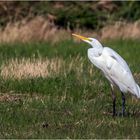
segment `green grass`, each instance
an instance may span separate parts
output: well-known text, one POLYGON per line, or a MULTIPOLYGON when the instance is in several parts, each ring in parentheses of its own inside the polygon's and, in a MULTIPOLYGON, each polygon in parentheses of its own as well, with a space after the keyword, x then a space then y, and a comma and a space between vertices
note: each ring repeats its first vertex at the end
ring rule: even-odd
MULTIPOLYGON (((6 79, 1 76, 0 79, 0 138, 73 138, 140 138, 140 101, 136 99, 132 98, 132 95, 126 94, 127 102, 126 110, 130 113, 130 116, 122 118, 123 117, 117 117, 113 118, 111 115, 112 109, 112 101, 110 93, 110 87, 106 79, 102 76, 101 72, 94 67, 89 61, 87 57, 87 50, 89 46, 84 43, 77 44, 70 40, 53 45, 46 42, 21 44, 17 43, 15 44, 0 44, 0 65, 7 62, 12 59, 19 59, 25 58, 36 59, 40 58, 44 59, 47 57, 48 59, 55 58, 61 58, 66 62, 65 67, 62 68, 59 74, 55 74, 48 77, 36 77, 25 79, 13 79, 15 78, 6 79), (82 71, 76 70, 81 64, 82 71), (92 73, 90 75, 90 69, 93 69, 92 73), (73 66, 70 70, 71 61, 73 66)), ((129 40, 114 40, 110 41, 104 42, 105 46, 109 46, 118 52, 128 63, 133 73, 137 73, 135 77, 138 83, 140 83, 139 70, 140 72, 140 41, 136 40, 135 41, 129 40)), ((121 97, 118 91, 117 98, 117 110, 121 110, 121 97)))

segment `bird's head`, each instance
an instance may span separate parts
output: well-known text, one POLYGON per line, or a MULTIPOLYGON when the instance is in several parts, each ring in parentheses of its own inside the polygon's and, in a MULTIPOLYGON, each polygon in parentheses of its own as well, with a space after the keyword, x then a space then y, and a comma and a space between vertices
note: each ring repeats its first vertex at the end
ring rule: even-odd
POLYGON ((79 35, 75 34, 71 34, 74 36, 89 44, 93 47, 97 47, 102 48, 103 46, 102 45, 97 39, 93 38, 89 38, 79 35))

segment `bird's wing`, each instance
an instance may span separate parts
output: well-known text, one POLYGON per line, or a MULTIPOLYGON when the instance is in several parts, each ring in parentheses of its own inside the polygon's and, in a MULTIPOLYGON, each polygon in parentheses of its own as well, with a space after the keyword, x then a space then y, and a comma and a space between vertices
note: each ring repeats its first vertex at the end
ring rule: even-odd
POLYGON ((115 84, 119 86, 119 87, 122 91, 126 91, 126 89, 132 93, 136 94, 136 84, 131 72, 127 64, 123 58, 113 50, 107 47, 105 47, 103 51, 104 56, 105 55, 107 59, 106 60, 107 69, 106 73, 112 80, 115 84))
POLYGON ((104 53, 105 53, 109 56, 116 60, 125 70, 126 72, 131 73, 131 72, 127 64, 123 58, 117 53, 112 49, 107 47, 104 47, 104 53))

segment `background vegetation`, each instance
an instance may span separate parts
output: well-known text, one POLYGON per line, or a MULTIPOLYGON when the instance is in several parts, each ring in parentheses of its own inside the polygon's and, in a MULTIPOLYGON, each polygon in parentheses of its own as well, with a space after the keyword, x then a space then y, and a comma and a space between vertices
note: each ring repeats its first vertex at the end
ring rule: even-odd
MULTIPOLYGON (((71 40, 52 45, 46 42, 42 43, 13 44, 14 45, 4 44, 0 44, 0 65, 1 63, 0 85, 0 138, 140 138, 140 126, 139 128, 140 120, 139 118, 140 114, 140 102, 136 99, 128 94, 126 96, 127 100, 127 104, 126 108, 129 113, 129 116, 122 118, 120 117, 112 118, 112 102, 109 84, 102 74, 91 64, 87 58, 87 54, 86 52, 88 48, 85 43, 75 43, 71 40), (48 72, 47 74, 42 71, 44 68, 49 71, 51 66, 53 73, 48 72), (27 71, 23 71, 25 67, 27 71), (31 73, 30 69, 34 69, 31 73), (45 66, 47 62, 49 65, 45 66)), ((139 68, 140 60, 139 50, 140 48, 140 41, 120 40, 103 42, 106 46, 110 46, 123 56, 125 58, 134 74, 135 78, 138 83, 140 82, 139 68)), ((119 91, 117 94, 117 111, 121 110, 121 97, 119 91)))
POLYGON ((44 1, 34 2, 30 1, 22 2, 10 1, 12 2, 0 2, 0 14, 1 18, 0 21, 0 25, 3 26, 10 22, 14 22, 22 19, 26 17, 30 19, 38 15, 42 15, 47 18, 51 16, 49 15, 53 16, 56 25, 60 27, 73 29, 74 27, 83 28, 98 29, 109 23, 111 23, 115 21, 123 20, 131 22, 134 21, 138 20, 140 17, 140 2, 138 1, 103 1, 83 2, 74 1, 70 2, 58 2, 52 1, 46 2, 48 1, 42 2, 44 1))
MULTIPOLYGON (((87 57, 87 49, 90 47, 86 44, 81 42, 76 42, 71 36, 71 31, 75 31, 85 33, 89 36, 93 35, 93 30, 98 30, 108 24, 118 21, 132 22, 129 26, 125 24, 121 24, 106 28, 105 35, 110 28, 108 36, 115 36, 115 40, 107 40, 101 41, 104 46, 109 46, 119 53, 127 62, 138 84, 140 84, 140 49, 139 32, 137 32, 139 28, 139 24, 132 23, 140 18, 140 3, 137 1, 106 1, 84 2, 45 2, 41 1, 37 2, 23 2, 9 1, 11 2, 2 1, 0 4, 0 53, 0 138, 61 138, 65 139, 72 138, 90 138, 113 138, 136 139, 140 138, 140 101, 129 94, 126 94, 127 104, 126 109, 128 113, 128 117, 112 117, 112 102, 109 83, 98 69, 90 63, 87 57), (121 38, 126 34, 132 34, 133 39, 127 39, 121 38), (120 35, 119 40, 116 35, 119 31, 120 35)), ((117 94, 117 111, 121 111, 121 97, 120 92, 116 90, 117 94)))

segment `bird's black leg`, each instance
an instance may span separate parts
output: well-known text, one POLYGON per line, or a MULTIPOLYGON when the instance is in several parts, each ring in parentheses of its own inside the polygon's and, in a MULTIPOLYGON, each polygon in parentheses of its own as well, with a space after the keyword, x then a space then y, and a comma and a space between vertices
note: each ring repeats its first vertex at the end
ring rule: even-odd
POLYGON ((111 90, 113 102, 113 116, 116 116, 116 97, 113 90, 113 85, 111 85, 111 90))
POLYGON ((121 92, 122 96, 122 116, 125 116, 125 97, 124 93, 121 92))

